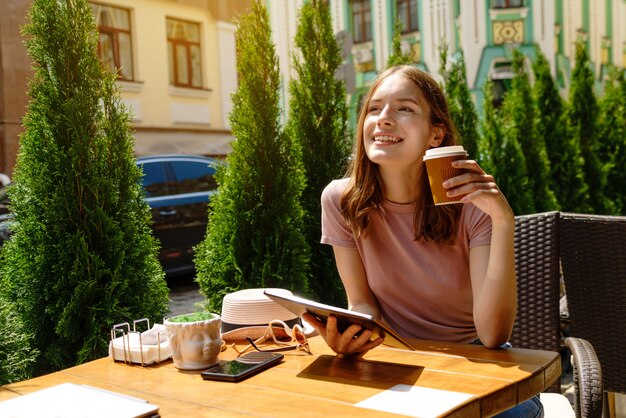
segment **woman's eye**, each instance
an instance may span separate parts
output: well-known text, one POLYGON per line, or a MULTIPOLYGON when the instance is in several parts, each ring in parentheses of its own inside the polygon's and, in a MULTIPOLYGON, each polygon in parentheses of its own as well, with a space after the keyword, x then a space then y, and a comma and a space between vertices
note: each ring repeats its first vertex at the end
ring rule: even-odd
POLYGON ((413 109, 409 107, 402 107, 398 109, 401 111, 406 112, 413 112, 413 109))
POLYGON ((368 107, 368 112, 370 113, 378 111, 380 111, 380 106, 375 105, 368 107))

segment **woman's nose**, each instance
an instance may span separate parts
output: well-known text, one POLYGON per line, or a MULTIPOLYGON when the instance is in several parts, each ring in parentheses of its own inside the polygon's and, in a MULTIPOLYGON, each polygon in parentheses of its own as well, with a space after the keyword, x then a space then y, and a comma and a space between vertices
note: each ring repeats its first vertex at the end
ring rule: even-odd
POLYGON ((393 123, 393 119, 390 107, 389 106, 385 106, 381 111, 378 117, 377 122, 378 125, 383 125, 387 124, 388 125, 393 123))

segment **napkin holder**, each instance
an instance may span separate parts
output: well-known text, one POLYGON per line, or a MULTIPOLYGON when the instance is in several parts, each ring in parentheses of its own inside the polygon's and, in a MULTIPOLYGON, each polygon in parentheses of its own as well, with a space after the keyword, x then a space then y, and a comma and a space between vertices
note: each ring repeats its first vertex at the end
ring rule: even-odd
POLYGON ((129 323, 126 322, 114 325, 111 330, 111 339, 109 345, 109 356, 115 361, 120 361, 129 364, 140 364, 143 366, 161 362, 172 357, 172 351, 164 324, 155 324, 151 329, 149 320, 146 317, 138 320, 134 320, 132 330, 129 323), (147 330, 143 332, 137 331, 137 324, 143 322, 147 323, 147 330))

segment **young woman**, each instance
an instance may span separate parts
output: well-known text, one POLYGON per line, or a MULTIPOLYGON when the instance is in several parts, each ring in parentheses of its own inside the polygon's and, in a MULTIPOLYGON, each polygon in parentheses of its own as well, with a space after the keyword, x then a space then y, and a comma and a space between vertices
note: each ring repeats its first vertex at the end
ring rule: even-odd
MULTIPOLYGON (((462 343, 479 342, 489 348, 496 348, 507 342, 512 329, 517 307, 516 280, 514 266, 514 214, 491 175, 486 174, 474 160, 455 161, 452 165, 467 172, 443 183, 449 196, 463 196, 460 204, 434 206, 422 157, 429 148, 456 145, 457 134, 449 113, 445 97, 437 82, 426 73, 410 66, 396 66, 385 71, 376 79, 363 103, 358 122, 354 156, 348 178, 332 181, 322 193, 322 242, 332 245, 338 270, 347 293, 349 308, 381 318, 402 336, 462 343)), ((360 332, 360 326, 353 325, 340 334, 332 316, 325 325, 307 315, 307 319, 336 353, 343 355, 361 354, 383 343, 382 338, 371 340, 371 331, 360 332)), ((536 399, 528 412, 520 411, 512 416, 541 416, 541 407, 536 399)))

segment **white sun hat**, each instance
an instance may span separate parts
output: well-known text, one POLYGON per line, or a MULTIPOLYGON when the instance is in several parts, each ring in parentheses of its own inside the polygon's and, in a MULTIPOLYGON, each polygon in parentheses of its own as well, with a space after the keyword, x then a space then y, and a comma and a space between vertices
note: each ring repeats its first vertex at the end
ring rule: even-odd
POLYGON ((307 337, 315 333, 314 329, 307 323, 286 309, 275 302, 264 294, 264 290, 270 290, 274 293, 292 295, 291 290, 272 288, 255 288, 253 289, 246 289, 227 294, 223 299, 221 316, 222 322, 222 339, 226 341, 242 341, 249 337, 253 339, 258 339, 264 335, 270 321, 277 320, 285 322, 290 328, 296 325, 301 325, 307 337))

